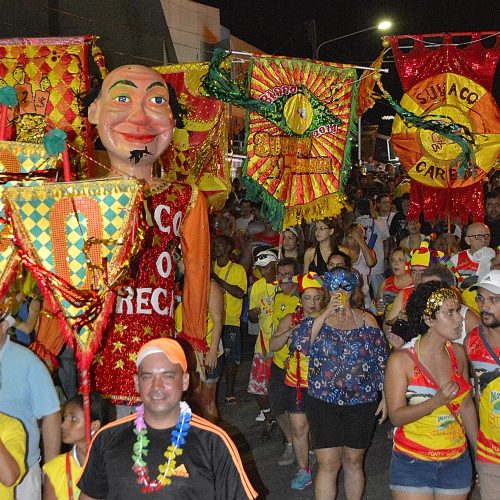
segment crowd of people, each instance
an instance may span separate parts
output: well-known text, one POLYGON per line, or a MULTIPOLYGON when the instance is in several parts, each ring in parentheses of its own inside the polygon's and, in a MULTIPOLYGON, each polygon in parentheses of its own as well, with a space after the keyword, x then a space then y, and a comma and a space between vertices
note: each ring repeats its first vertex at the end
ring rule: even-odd
MULTIPOLYGON (((136 287, 152 283, 154 263, 163 256, 154 242, 163 237, 171 248, 175 231, 165 231, 170 207, 158 216, 157 208, 182 197, 185 203, 182 256, 176 255, 175 332, 179 342, 169 338, 147 339, 165 317, 136 314, 130 321, 125 307, 116 315, 95 370, 106 398, 131 404, 114 421, 106 400, 94 393, 91 398, 92 445, 86 446, 82 398, 77 393, 74 354, 59 343, 59 358, 39 360, 39 348, 29 350, 41 333, 43 301, 34 282, 27 277, 18 286, 16 306, 0 320, 0 497, 26 499, 47 499, 140 498, 143 492, 160 499, 164 487, 171 498, 255 498, 257 494, 249 481, 234 443, 218 425, 217 386, 224 379, 223 405, 237 405, 236 377, 242 362, 242 336, 253 335, 256 341, 246 390, 255 397, 255 420, 262 423, 263 438, 283 433, 284 454, 276 459, 279 465, 297 464, 297 471, 290 479, 290 489, 301 490, 313 484, 317 500, 335 499, 339 472, 343 468, 346 499, 362 499, 365 486, 363 462, 377 422, 382 423, 388 414, 395 427, 390 437, 394 442, 389 484, 395 499, 466 498, 473 483, 474 458, 483 500, 496 498, 500 482, 500 233, 500 176, 493 172, 486 187, 484 222, 407 220, 409 185, 393 165, 381 167, 371 162, 363 168, 355 168, 347 184, 351 207, 337 216, 276 231, 263 215, 259 204, 246 198, 241 182, 235 178, 232 194, 223 210, 210 214, 210 282, 205 291, 201 273, 205 243, 203 201, 191 204, 192 195, 170 187, 150 193, 147 255, 151 268, 143 259, 136 287), (186 347, 187 324, 206 325, 206 350, 186 347), (128 342, 132 350, 138 336, 145 342, 126 357, 133 371, 105 363, 128 342), (73 363, 68 370, 55 370, 56 363, 68 357, 73 363), (194 297, 207 306, 203 315, 194 297), (62 442, 68 450, 60 455, 62 442), (131 329, 123 334, 124 322, 131 329)), ((165 135, 163 146, 138 158, 140 162, 161 153, 172 137, 160 124, 174 122, 168 103, 169 91, 157 74, 138 65, 112 71, 89 115, 104 137, 106 127, 123 126, 150 113, 157 121, 156 138, 165 135)), ((116 174, 134 174, 129 143, 118 149, 113 141, 106 142, 116 174)), ((155 187, 150 163, 139 164, 142 180, 155 187)), ((159 290, 174 296, 173 272, 159 290)), ((119 138, 133 143, 138 138, 124 129, 119 138)))
MULTIPOLYGON (((414 412, 403 408, 413 406, 434 390, 434 378, 414 381, 409 366, 414 358, 404 356, 395 376, 391 361, 388 370, 389 413, 396 427, 390 436, 395 442, 394 469, 401 454, 407 452, 407 460, 436 458, 454 459, 465 452, 466 433, 470 444, 477 430, 476 416, 470 393, 468 366, 462 347, 456 355, 446 341, 453 340, 460 345, 483 324, 482 319, 487 316, 477 299, 476 284, 500 267, 498 232, 500 217, 499 174, 494 172, 486 186, 484 222, 461 223, 444 221, 407 220, 409 185, 392 170, 381 170, 351 185, 353 211, 345 211, 338 217, 289 228, 279 236, 263 220, 257 203, 246 200, 237 182, 234 200, 241 196, 240 212, 235 204, 212 215, 212 232, 216 248, 221 238, 226 242, 226 262, 241 266, 239 280, 232 281, 216 267, 215 278, 223 289, 226 301, 240 300, 241 314, 240 332, 256 333, 255 352, 249 377, 248 391, 256 396, 258 411, 256 420, 264 423, 263 434, 268 435, 278 426, 284 435, 285 451, 278 463, 285 465, 297 461, 298 469, 291 482, 292 489, 303 489, 312 483, 311 466, 317 459, 316 498, 333 498, 339 468, 355 479, 345 481, 347 498, 361 498, 364 485, 362 463, 378 413, 383 421, 386 413, 382 390, 387 352, 413 352, 418 337, 417 348, 442 387, 452 373, 468 382, 453 396, 460 399, 453 414, 464 414, 457 429, 463 430, 460 445, 451 452, 433 452, 437 442, 415 445, 417 451, 400 446, 399 439, 406 434, 406 423, 433 433, 420 418, 439 419, 427 403, 414 412), (459 328, 458 336, 445 328, 432 335, 433 328, 416 328, 416 324, 425 325, 424 312, 428 299, 433 303, 432 288, 449 290, 453 308, 444 309, 442 315, 454 315, 459 328), (344 349, 360 364, 363 358, 357 350, 364 338, 365 377, 370 381, 370 400, 358 401, 356 392, 348 389, 352 367, 344 349), (331 288, 331 283, 341 282, 346 283, 355 279, 356 285, 340 299, 336 294, 342 287, 331 288), (393 193, 388 193, 377 177, 398 181, 393 193), (424 397, 420 391, 412 402, 409 393, 418 383, 425 384, 424 397), (401 386, 395 403, 394 379, 401 386), (439 357, 425 359, 427 350, 439 357), (428 346, 428 337, 440 342, 428 346), (363 411, 356 420, 357 404, 363 411), (365 339, 363 328, 372 328, 365 339), (238 296, 230 289, 238 286, 238 296), (355 412, 335 414, 337 410, 355 412), (353 428, 343 428, 347 421, 353 428), (401 421, 398 412, 406 415, 401 421)), ((438 495, 448 483, 423 485, 418 476, 419 493, 438 495)), ((390 481, 395 498, 414 490, 415 485, 390 481)), ((450 396, 449 390, 433 399, 441 414, 450 416, 445 398, 450 396)), ((224 343, 224 333, 222 358, 234 350, 234 341, 224 343)), ((229 377, 226 404, 236 404, 229 377)), ((469 493, 471 481, 462 489, 456 488, 457 497, 469 493)), ((225 322, 222 330, 236 326, 225 322)), ((439 307, 430 315, 434 321, 439 307)), ((357 380, 356 391, 363 387, 357 380)))

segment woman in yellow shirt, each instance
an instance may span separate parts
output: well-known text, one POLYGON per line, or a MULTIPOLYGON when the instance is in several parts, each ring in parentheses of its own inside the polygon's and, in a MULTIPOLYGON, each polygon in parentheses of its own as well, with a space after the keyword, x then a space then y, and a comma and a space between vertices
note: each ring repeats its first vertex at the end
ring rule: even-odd
MULTIPOLYGON (((54 458, 43 466, 44 477, 43 494, 43 500, 75 500, 79 498, 80 491, 76 485, 81 474, 86 454, 86 440, 85 425, 82 395, 77 395, 66 403, 61 426, 62 432, 62 439, 64 443, 73 445, 71 450, 54 458)), ((91 393, 90 397, 91 431, 92 436, 101 426, 106 425, 109 421, 109 407, 107 402, 96 393, 91 393)))

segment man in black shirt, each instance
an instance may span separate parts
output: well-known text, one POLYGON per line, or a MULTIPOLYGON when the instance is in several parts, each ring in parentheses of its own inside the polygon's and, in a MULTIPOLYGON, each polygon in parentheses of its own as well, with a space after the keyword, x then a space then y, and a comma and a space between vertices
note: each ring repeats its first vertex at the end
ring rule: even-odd
POLYGON ((100 430, 93 440, 78 486, 81 490, 80 500, 105 499, 130 500, 147 498, 152 499, 244 499, 257 497, 245 473, 237 449, 227 434, 220 428, 192 413, 188 405, 180 400, 189 383, 186 358, 180 345, 174 339, 160 338, 146 343, 138 352, 136 362, 139 371, 134 377, 135 384, 143 402, 134 414, 116 421, 100 430))

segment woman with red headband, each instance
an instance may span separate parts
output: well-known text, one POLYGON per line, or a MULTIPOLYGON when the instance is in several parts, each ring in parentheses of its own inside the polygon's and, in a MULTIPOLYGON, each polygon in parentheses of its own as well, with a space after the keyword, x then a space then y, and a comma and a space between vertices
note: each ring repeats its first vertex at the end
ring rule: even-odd
POLYGON ((278 351, 287 343, 289 344, 290 354, 285 365, 286 373, 285 379, 287 404, 287 411, 289 416, 292 434, 292 443, 298 465, 298 469, 291 483, 291 489, 300 490, 312 484, 311 470, 309 460, 309 426, 305 412, 305 397, 307 392, 308 376, 308 366, 309 358, 301 352, 301 337, 308 332, 299 328, 305 318, 314 318, 319 314, 323 295, 322 286, 322 281, 316 273, 308 273, 293 278, 299 283, 300 303, 295 312, 284 317, 280 322, 276 331, 271 339, 270 345, 271 351, 278 351))

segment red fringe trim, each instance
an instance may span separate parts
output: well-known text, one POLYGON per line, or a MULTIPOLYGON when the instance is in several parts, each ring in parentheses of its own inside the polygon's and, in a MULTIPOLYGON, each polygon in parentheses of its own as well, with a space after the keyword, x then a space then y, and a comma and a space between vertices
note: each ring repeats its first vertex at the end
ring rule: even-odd
POLYGON ((20 261, 19 256, 14 248, 13 254, 9 259, 4 270, 3 274, 0 279, 0 301, 4 298, 10 290, 11 286, 15 279, 17 271, 19 267, 20 261))
POLYGON ((192 346, 194 350, 205 353, 209 351, 209 347, 207 344, 205 339, 200 339, 189 336, 182 331, 177 334, 177 338, 179 338, 187 341, 192 346))
POLYGON ((412 180, 410 182, 410 198, 408 214, 408 219, 414 219, 419 217, 420 212, 423 212, 425 219, 431 222, 441 219, 458 217, 462 223, 467 223, 470 216, 476 221, 483 221, 484 209, 483 182, 478 182, 470 186, 459 188, 453 188, 440 189, 431 187, 412 180))

